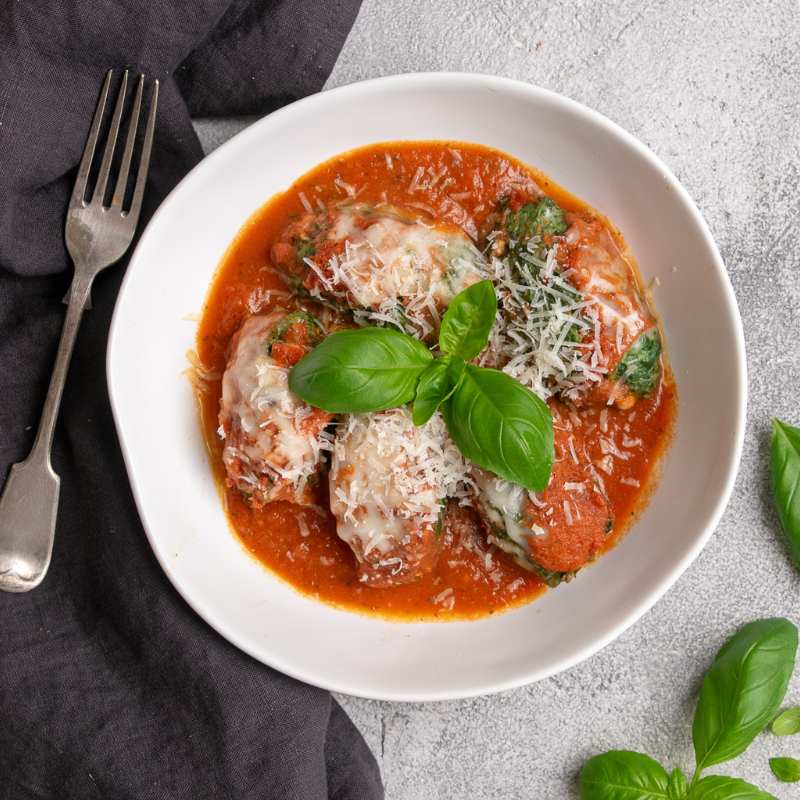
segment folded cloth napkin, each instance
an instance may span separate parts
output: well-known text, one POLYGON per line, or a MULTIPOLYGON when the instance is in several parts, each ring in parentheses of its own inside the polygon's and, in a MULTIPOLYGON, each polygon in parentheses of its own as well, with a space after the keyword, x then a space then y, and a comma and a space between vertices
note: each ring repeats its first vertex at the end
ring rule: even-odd
MULTIPOLYGON (((52 567, 44 583, 30 594, 0 594, 0 795, 4 798, 251 798, 367 800, 383 796, 376 764, 356 729, 329 694, 276 673, 235 649, 196 616, 168 583, 147 544, 131 496, 112 421, 104 373, 107 330, 125 265, 121 263, 100 275, 78 339, 55 439, 54 464, 63 481, 52 567)), ((103 77, 108 67, 129 65, 163 81, 154 151, 141 228, 168 191, 203 156, 189 119, 192 115, 261 114, 322 87, 358 10, 358 0, 158 0, 79 0, 43 3, 22 0, 0 4, 0 482, 12 462, 23 459, 32 443, 63 318, 62 299, 72 274, 62 239, 67 201, 103 77)))

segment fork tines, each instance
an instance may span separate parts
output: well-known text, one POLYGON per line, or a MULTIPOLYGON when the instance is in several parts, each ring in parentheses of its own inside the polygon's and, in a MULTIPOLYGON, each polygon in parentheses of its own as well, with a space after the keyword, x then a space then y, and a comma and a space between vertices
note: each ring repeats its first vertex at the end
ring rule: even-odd
POLYGON ((153 80, 149 98, 149 108, 144 134, 137 139, 146 80, 144 75, 139 75, 132 102, 128 98, 128 82, 136 77, 127 69, 123 71, 117 90, 116 101, 110 123, 104 124, 106 102, 117 71, 112 69, 106 74, 77 175, 71 201, 84 207, 94 204, 115 210, 135 223, 140 211, 152 147, 159 88, 159 80, 153 80), (128 188, 128 179, 135 149, 140 154, 132 194, 128 188), (115 152, 124 117, 127 123, 127 135, 121 156, 115 152), (95 148, 104 137, 105 145, 99 169, 93 168, 95 148), (112 165, 116 167, 116 180, 112 194, 108 197, 109 178, 112 172, 112 165))

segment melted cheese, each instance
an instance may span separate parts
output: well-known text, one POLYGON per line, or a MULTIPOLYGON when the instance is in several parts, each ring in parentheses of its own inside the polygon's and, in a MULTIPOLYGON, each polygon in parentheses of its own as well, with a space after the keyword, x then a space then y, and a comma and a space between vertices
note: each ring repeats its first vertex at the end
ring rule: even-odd
POLYGON ((369 206, 351 205, 340 208, 327 235, 327 240, 342 243, 345 252, 331 257, 322 268, 309 258, 304 261, 317 275, 322 289, 311 292, 341 298, 357 310, 357 321, 363 324, 389 323, 425 339, 438 329, 440 314, 458 292, 483 278, 486 273, 486 260, 462 230, 452 226, 427 224, 417 217, 391 207, 382 207, 378 213, 369 206))
MULTIPOLYGON (((608 378, 626 349, 647 324, 649 314, 638 293, 632 269, 617 248, 606 229, 598 223, 591 224, 579 219, 573 222, 563 238, 548 246, 534 238, 517 256, 493 257, 490 266, 501 309, 487 349, 481 357, 481 363, 499 367, 544 399, 556 394, 575 401, 608 378), (572 246, 575 254, 569 269, 558 270, 559 247, 572 246)), ((489 236, 492 243, 499 234, 489 236)))
POLYGON ((350 415, 340 424, 335 440, 330 477, 330 504, 337 521, 337 534, 352 547, 357 554, 368 555, 374 548, 385 554, 401 547, 408 532, 427 526, 434 527, 439 523, 445 497, 464 495, 463 481, 466 474, 466 465, 461 455, 447 435, 442 417, 437 413, 424 427, 414 427, 408 408, 400 408, 384 412, 350 415))
POLYGON ((477 490, 476 501, 483 517, 490 525, 494 533, 493 539, 497 546, 516 557, 525 567, 524 558, 529 552, 528 537, 534 532, 523 523, 523 510, 528 499, 535 500, 535 496, 520 486, 497 477, 481 469, 474 468, 473 475, 477 490))
POLYGON ((312 409, 288 390, 288 369, 279 365, 267 354, 264 342, 286 312, 280 311, 268 315, 251 317, 242 326, 223 378, 220 418, 222 435, 225 440, 223 459, 229 475, 244 492, 264 494, 263 500, 271 500, 268 486, 291 487, 294 491, 294 501, 300 502, 307 480, 317 471, 323 450, 331 448, 330 438, 324 431, 311 429, 303 423, 312 413, 312 409))

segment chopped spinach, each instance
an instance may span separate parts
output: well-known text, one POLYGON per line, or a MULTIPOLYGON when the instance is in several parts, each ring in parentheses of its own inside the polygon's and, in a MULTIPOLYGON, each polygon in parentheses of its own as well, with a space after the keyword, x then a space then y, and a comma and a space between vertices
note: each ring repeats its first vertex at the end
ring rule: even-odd
POLYGON ((491 523, 490 527, 497 544, 501 549, 510 554, 519 565, 537 575, 547 586, 554 588, 563 582, 568 582, 575 576, 576 572, 559 572, 548 570, 532 558, 530 553, 512 539, 503 527, 491 523))
POLYGON ((660 335, 658 329, 653 327, 639 335, 624 355, 614 372, 614 377, 619 380, 623 380, 634 394, 641 396, 648 394, 656 385, 661 374, 660 357, 662 349, 660 335))
POLYGON ((290 313, 278 323, 267 341, 267 348, 270 353, 273 345, 283 340, 289 330, 294 324, 301 323, 305 325, 308 337, 308 345, 314 345, 319 341, 324 331, 323 327, 317 319, 309 313, 302 311, 295 311, 290 313))
POLYGON ((576 324, 572 324, 570 327, 566 337, 566 341, 575 343, 579 343, 582 341, 583 337, 578 326, 576 324))
POLYGON ((517 211, 508 212, 506 219, 506 229, 511 239, 518 241, 527 241, 535 236, 552 235, 560 235, 566 230, 567 226, 563 210, 553 201, 546 196, 534 203, 528 203, 524 205, 517 211))
POLYGON ((526 560, 529 569, 542 579, 547 586, 554 588, 564 582, 569 582, 576 574, 576 572, 556 572, 548 570, 528 556, 526 560))
POLYGON ((352 310, 346 302, 337 300, 332 298, 313 293, 305 287, 302 276, 287 274, 287 279, 288 285, 295 294, 300 298, 320 305, 349 318, 351 315, 352 310))
POLYGON ((293 242, 295 249, 298 262, 303 262, 305 258, 310 258, 315 254, 316 250, 314 243, 310 240, 297 238, 293 242))
MULTIPOLYGON (((508 252, 510 264, 519 284, 531 287, 528 291, 520 292, 529 302, 533 301, 537 293, 534 285, 546 263, 549 246, 542 241, 542 235, 558 235, 564 232, 567 226, 563 210, 549 198, 544 197, 534 203, 526 203, 517 211, 505 211, 504 222, 505 232, 508 237, 508 252)), ((559 284, 558 289, 559 293, 566 296, 571 303, 578 304, 583 298, 579 290, 559 284)), ((570 324, 565 340, 578 344, 584 339, 579 325, 570 324)), ((544 297, 545 306, 548 311, 558 303, 556 296, 547 292, 544 297)), ((557 267, 552 271, 555 276, 561 276, 561 270, 557 267)))
POLYGON ((441 508, 434 527, 434 533, 437 538, 441 537, 444 529, 446 510, 446 504, 447 498, 442 498, 440 501, 441 508))

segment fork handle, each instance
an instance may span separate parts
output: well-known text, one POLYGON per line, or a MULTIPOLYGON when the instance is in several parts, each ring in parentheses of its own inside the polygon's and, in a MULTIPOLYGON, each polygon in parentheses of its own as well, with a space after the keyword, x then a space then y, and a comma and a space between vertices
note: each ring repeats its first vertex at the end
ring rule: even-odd
POLYGON ((25 460, 12 466, 0 500, 0 591, 24 592, 34 588, 42 581, 48 569, 52 552, 61 480, 51 466, 51 450, 54 431, 69 365, 81 319, 89 301, 92 278, 76 274, 71 284, 68 306, 53 370, 36 437, 31 452, 25 460))
POLYGON ((92 278, 84 275, 76 275, 73 279, 68 296, 68 304, 57 353, 36 436, 29 459, 36 456, 49 463, 54 431, 64 387, 72 354, 83 314, 89 306, 92 278))

